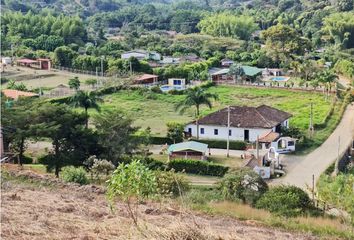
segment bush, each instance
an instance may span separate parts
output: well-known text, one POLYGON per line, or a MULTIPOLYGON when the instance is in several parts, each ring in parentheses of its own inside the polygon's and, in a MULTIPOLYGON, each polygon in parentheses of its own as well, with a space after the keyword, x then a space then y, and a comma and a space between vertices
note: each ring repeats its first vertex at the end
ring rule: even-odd
POLYGON ((162 195, 166 195, 179 196, 183 194, 187 191, 189 190, 189 183, 185 177, 177 174, 172 171, 156 171, 155 174, 156 174, 156 178, 158 189, 158 193, 162 195))
POLYGON ((240 200, 244 203, 248 203, 254 206, 257 201, 268 189, 267 185, 259 175, 253 171, 249 169, 240 169, 240 170, 232 172, 226 175, 219 183, 219 188, 221 191, 223 197, 227 200, 240 200))
POLYGON ((115 167, 111 162, 104 159, 94 159, 93 164, 91 168, 92 173, 96 176, 97 180, 98 179, 100 174, 103 174, 107 176, 112 172, 114 171, 115 167))
POLYGON ((151 144, 159 145, 163 145, 167 143, 168 144, 173 144, 173 142, 170 138, 164 137, 152 136, 150 139, 151 144))
POLYGON ((67 166, 62 168, 61 175, 64 181, 67 182, 72 182, 77 183, 81 185, 87 184, 89 183, 88 178, 87 178, 85 169, 82 167, 78 167, 78 168, 71 166, 67 166))
POLYGON ((159 86, 154 86, 150 88, 152 92, 160 94, 164 93, 163 92, 159 86))
MULTIPOLYGON (((215 140, 195 139, 190 139, 192 140, 207 144, 209 148, 213 148, 226 149, 227 143, 226 141, 219 140, 215 140)), ((235 150, 245 150, 247 146, 246 142, 242 141, 230 141, 229 144, 230 149, 235 150)))
POLYGON ((273 213, 275 213, 279 215, 288 216, 288 217, 301 215, 303 213, 312 208, 311 200, 309 198, 306 192, 299 188, 294 186, 278 186, 271 189, 262 196, 256 203, 256 207, 268 210, 273 213))
POLYGON ((33 162, 33 158, 25 155, 23 155, 21 159, 21 163, 24 164, 32 164, 33 162))
POLYGON ((183 171, 187 173, 197 174, 204 175, 217 176, 222 177, 227 172, 229 168, 224 166, 210 163, 205 161, 195 160, 182 159, 180 160, 173 160, 168 163, 168 167, 169 169, 173 169, 178 172, 183 171))

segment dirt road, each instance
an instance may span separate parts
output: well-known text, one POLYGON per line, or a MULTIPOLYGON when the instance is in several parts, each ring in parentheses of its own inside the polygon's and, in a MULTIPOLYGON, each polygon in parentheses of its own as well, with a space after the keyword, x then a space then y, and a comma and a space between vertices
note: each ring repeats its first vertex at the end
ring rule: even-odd
POLYGON ((312 152, 304 156, 282 155, 282 160, 287 166, 287 173, 285 177, 272 181, 272 184, 288 184, 295 185, 307 190, 307 186, 312 186, 312 176, 314 175, 316 182, 321 174, 327 169, 329 165, 336 161, 338 155, 345 151, 352 140, 354 133, 354 103, 348 106, 341 121, 335 130, 325 142, 318 148, 312 152))

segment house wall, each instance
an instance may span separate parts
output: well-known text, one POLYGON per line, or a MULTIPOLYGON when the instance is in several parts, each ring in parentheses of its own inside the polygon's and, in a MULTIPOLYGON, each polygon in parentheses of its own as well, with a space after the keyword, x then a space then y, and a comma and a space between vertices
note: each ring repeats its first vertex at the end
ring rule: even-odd
POLYGON ((130 53, 123 53, 121 56, 122 59, 129 59, 130 57, 134 57, 138 59, 143 59, 148 58, 148 55, 146 54, 134 52, 130 53))
MULTIPOLYGON (((201 125, 199 125, 199 138, 202 139, 208 139, 227 140, 228 134, 228 128, 223 126, 201 125), (218 135, 214 135, 214 129, 218 129, 218 135), (201 128, 204 128, 204 134, 201 134, 201 128)), ((257 136, 261 136, 266 134, 273 130, 271 129, 262 129, 248 128, 250 129, 240 128, 230 127, 231 133, 230 137, 230 141, 237 140, 242 141, 246 140, 244 138, 244 130, 249 130, 249 140, 250 142, 254 142, 257 140, 257 136)), ((194 124, 189 124, 185 126, 185 130, 187 133, 190 127, 192 131, 192 136, 195 137, 197 136, 197 126, 194 124)))

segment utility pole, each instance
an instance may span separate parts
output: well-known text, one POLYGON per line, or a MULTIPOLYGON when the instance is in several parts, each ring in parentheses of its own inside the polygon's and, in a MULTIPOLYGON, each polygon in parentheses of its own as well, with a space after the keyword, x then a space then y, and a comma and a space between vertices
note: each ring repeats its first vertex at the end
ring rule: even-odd
POLYGON ((257 135, 256 146, 256 151, 257 163, 259 159, 259 135, 257 135))
POLYGON ((102 85, 102 82, 104 74, 103 64, 104 56, 101 56, 101 75, 102 79, 101 80, 101 84, 99 85, 102 85))
POLYGON ((311 101, 310 106, 310 126, 309 124, 310 137, 312 137, 314 132, 313 119, 313 104, 311 101))
POLYGON ((229 149, 230 133, 230 106, 228 106, 227 111, 228 116, 227 117, 227 157, 229 157, 229 149))
POLYGON ((132 64, 131 59, 129 63, 130 63, 130 73, 132 76, 132 64))

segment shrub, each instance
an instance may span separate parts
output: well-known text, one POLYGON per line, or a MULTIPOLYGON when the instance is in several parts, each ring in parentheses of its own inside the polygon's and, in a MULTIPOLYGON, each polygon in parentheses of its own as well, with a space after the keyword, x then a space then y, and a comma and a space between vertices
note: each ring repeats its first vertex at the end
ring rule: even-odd
POLYGON ((115 168, 115 166, 111 162, 104 159, 94 159, 93 166, 92 164, 91 170, 92 172, 96 177, 98 179, 100 174, 105 174, 107 177, 115 168))
POLYGON ((187 173, 197 174, 204 175, 217 176, 222 177, 227 172, 229 168, 224 166, 211 163, 205 161, 195 160, 182 159, 178 160, 173 160, 168 163, 168 168, 176 170, 177 172, 184 171, 187 173))
POLYGON ((164 195, 170 195, 175 196, 175 197, 183 194, 187 191, 189 190, 189 183, 185 177, 181 175, 174 173, 174 171, 155 171, 158 189, 159 194, 164 195))
POLYGON ((114 200, 118 197, 125 202, 126 207, 130 216, 133 220, 135 225, 139 224, 138 223, 137 212, 137 204, 141 201, 153 195, 157 192, 157 186, 156 177, 153 171, 149 170, 148 168, 138 161, 134 161, 129 164, 121 163, 112 175, 111 179, 108 182, 107 193, 106 193, 112 207, 114 200), (131 204, 135 204, 134 208, 131 204))
MULTIPOLYGON (((209 149, 210 148, 214 148, 225 149, 227 145, 227 143, 226 141, 218 140, 212 140, 206 139, 208 140, 202 139, 191 139, 202 143, 208 144, 209 149)), ((247 146, 246 142, 242 141, 230 141, 229 144, 230 149, 235 150, 245 150, 247 146)))
POLYGON ((268 186, 258 174, 253 171, 249 169, 242 169, 235 171, 228 174, 219 182, 219 188, 221 191, 223 197, 227 200, 240 200, 244 203, 248 203, 249 204, 254 205, 261 196, 268 190, 268 186))
POLYGON ((152 92, 160 94, 164 93, 163 92, 159 86, 154 86, 150 88, 152 92))
POLYGON ((150 139, 151 144, 159 145, 163 145, 167 143, 168 144, 173 144, 173 142, 170 138, 164 137, 152 136, 150 139))
POLYGON ((33 158, 25 155, 23 155, 21 159, 21 163, 24 164, 32 164, 33 162, 33 158))
POLYGON ((151 170, 163 170, 167 168, 167 167, 163 162, 156 160, 152 158, 141 155, 135 155, 133 156, 124 156, 121 160, 123 163, 128 164, 134 161, 138 161, 142 164, 144 165, 151 170))
POLYGON ((258 208, 262 208, 270 211, 279 215, 289 216, 297 216, 312 208, 311 200, 309 198, 306 192, 299 188, 295 186, 278 186, 271 189, 267 192, 257 201, 256 206, 258 208))
POLYGON ((64 181, 67 182, 72 182, 77 183, 81 185, 88 184, 88 178, 87 178, 85 169, 83 167, 79 167, 77 168, 73 166, 67 166, 62 168, 61 175, 64 181))

